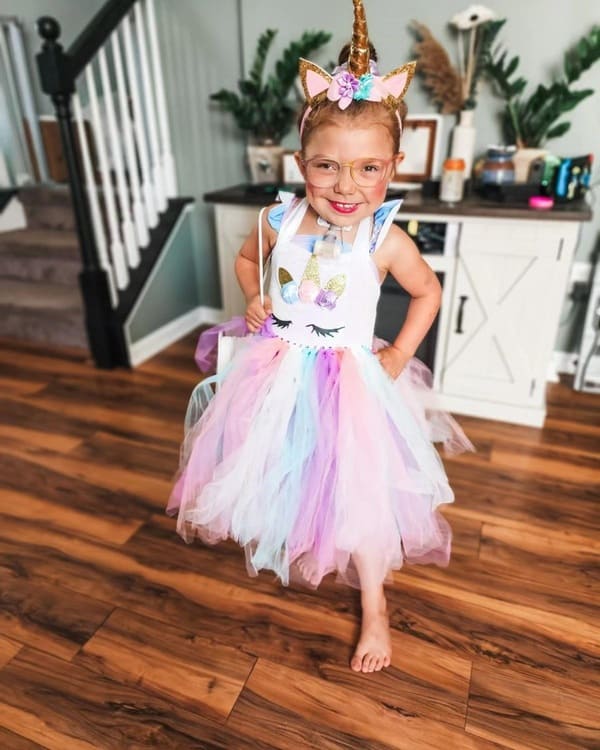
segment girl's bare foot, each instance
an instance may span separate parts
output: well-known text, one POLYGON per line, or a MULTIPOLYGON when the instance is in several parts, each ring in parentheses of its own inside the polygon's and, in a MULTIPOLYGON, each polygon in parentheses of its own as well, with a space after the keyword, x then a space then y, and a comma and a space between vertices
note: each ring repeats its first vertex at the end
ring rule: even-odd
POLYGON ((354 654, 351 661, 351 667, 353 671, 364 673, 378 671, 390 665, 391 659, 391 641, 387 611, 363 612, 360 637, 354 654))
POLYGON ((298 558, 297 562, 297 566, 302 578, 312 586, 317 586, 320 582, 322 576, 319 570, 318 565, 313 556, 308 553, 305 553, 298 558))

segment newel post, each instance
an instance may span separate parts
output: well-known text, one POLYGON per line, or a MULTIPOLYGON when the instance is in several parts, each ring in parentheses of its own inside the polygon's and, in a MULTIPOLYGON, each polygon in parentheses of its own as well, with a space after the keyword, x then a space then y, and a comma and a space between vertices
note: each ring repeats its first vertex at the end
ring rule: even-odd
POLYGON ((128 364, 121 328, 115 324, 110 298, 107 274, 100 265, 93 230, 92 220, 86 192, 82 166, 73 124, 71 105, 72 97, 75 91, 75 77, 70 58, 58 41, 61 31, 59 23, 53 17, 41 17, 37 23, 38 32, 43 41, 42 50, 36 56, 42 90, 52 98, 59 126, 63 150, 70 177, 70 188, 83 267, 79 277, 85 311, 85 321, 91 353, 98 367, 107 368, 128 364))

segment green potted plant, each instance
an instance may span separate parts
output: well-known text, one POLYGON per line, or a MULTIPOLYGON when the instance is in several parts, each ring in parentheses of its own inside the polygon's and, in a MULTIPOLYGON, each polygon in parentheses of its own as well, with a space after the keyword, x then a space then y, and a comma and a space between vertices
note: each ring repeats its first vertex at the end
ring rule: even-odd
POLYGON ((247 78, 241 79, 238 84, 238 92, 222 89, 211 95, 212 100, 218 102, 224 111, 231 113, 237 126, 249 136, 248 150, 251 173, 254 182, 276 182, 280 177, 280 164, 283 148, 279 145, 282 138, 292 129, 300 100, 297 94, 292 95, 298 72, 299 57, 311 58, 312 54, 330 40, 332 34, 322 31, 307 31, 297 40, 290 43, 274 66, 272 74, 265 76, 265 67, 267 56, 277 32, 268 28, 259 38, 253 62, 247 78))
POLYGON ((519 65, 519 56, 508 60, 506 50, 497 49, 486 62, 485 74, 492 83, 495 93, 504 100, 504 110, 501 115, 503 132, 506 143, 517 145, 517 161, 521 156, 522 168, 517 164, 517 180, 523 179, 531 159, 546 153, 544 146, 546 141, 563 135, 570 129, 570 122, 561 119, 565 113, 573 110, 580 102, 594 93, 593 89, 574 90, 570 86, 577 81, 583 72, 600 60, 600 26, 596 26, 565 53, 563 64, 563 75, 548 86, 538 85, 534 92, 526 98, 523 94, 529 82, 521 76, 513 78, 519 65))

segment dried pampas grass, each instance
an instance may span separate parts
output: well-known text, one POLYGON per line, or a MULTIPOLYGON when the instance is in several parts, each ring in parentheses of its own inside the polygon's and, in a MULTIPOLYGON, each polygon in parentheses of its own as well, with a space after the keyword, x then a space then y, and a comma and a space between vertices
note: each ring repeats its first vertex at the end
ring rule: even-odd
POLYGON ((434 101, 440 108, 441 113, 448 114, 458 113, 462 109, 463 103, 462 82, 460 74, 452 64, 445 49, 435 38, 427 26, 416 21, 412 21, 412 27, 418 39, 414 49, 418 59, 417 72, 423 77, 424 85, 430 92, 434 101))

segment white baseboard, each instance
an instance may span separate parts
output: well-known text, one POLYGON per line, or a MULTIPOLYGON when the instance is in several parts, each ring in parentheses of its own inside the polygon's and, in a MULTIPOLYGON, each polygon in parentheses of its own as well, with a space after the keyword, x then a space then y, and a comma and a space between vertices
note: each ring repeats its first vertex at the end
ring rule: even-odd
POLYGON ((552 358, 547 371, 547 381, 552 382, 559 382, 559 374, 563 373, 573 375, 575 374, 578 355, 577 352, 554 351, 552 358))
POLYGON ((177 318, 148 335, 132 343, 128 342, 130 362, 132 367, 136 367, 188 334, 196 328, 202 325, 208 325, 223 322, 224 315, 222 310, 203 306, 200 306, 177 318))
POLYGON ((8 232, 26 228, 27 224, 24 209, 22 204, 17 197, 13 197, 0 214, 0 232, 8 232))

